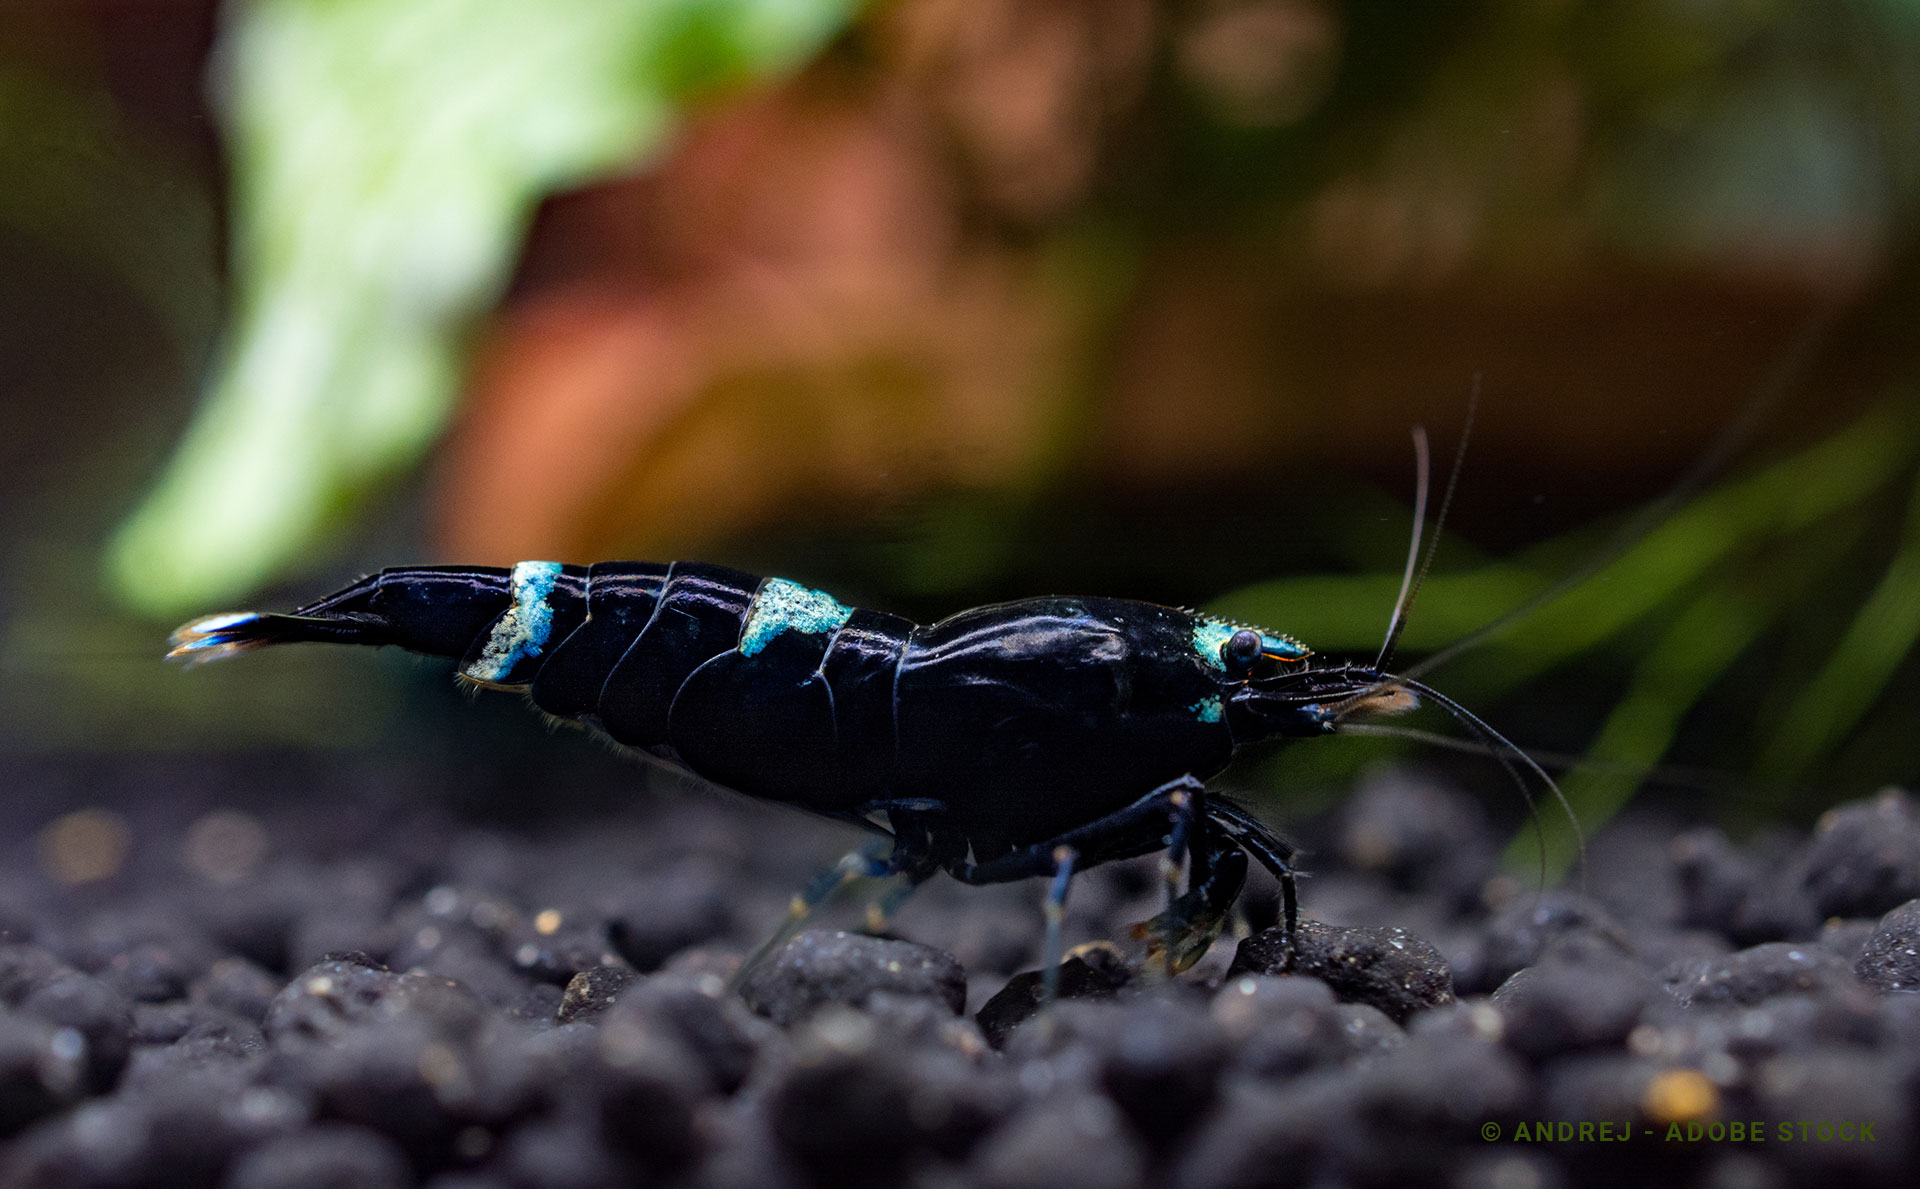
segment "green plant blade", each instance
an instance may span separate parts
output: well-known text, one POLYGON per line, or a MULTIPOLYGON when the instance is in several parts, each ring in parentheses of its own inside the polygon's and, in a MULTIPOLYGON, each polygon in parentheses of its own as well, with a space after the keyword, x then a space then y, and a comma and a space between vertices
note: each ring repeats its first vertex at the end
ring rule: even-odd
POLYGON ((195 421, 153 492, 112 541, 106 564, 112 590, 125 605, 154 616, 177 614, 240 596, 300 561, 373 487, 415 462, 445 426, 461 368, 463 331, 498 297, 535 204, 546 194, 638 162, 661 146, 678 100, 797 62, 846 22, 853 0, 451 0, 257 0, 236 9, 219 50, 235 180, 235 304, 225 345, 195 421))
POLYGON ((1818 673, 1803 689, 1766 747, 1755 770, 1787 786, 1797 782, 1863 718, 1899 668, 1920 643, 1920 490, 1917 486, 1907 512, 1904 541, 1876 587, 1818 673))

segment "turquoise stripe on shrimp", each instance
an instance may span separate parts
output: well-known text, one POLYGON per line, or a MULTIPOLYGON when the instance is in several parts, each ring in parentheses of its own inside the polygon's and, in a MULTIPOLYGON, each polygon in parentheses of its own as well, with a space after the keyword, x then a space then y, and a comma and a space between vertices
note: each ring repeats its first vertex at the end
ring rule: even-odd
POLYGON ((558 562, 528 561, 515 564, 510 577, 510 606, 494 625, 481 656, 463 671, 463 676, 475 681, 495 684, 503 682, 524 658, 540 655, 547 643, 552 627, 553 616, 549 600, 563 567, 558 562))

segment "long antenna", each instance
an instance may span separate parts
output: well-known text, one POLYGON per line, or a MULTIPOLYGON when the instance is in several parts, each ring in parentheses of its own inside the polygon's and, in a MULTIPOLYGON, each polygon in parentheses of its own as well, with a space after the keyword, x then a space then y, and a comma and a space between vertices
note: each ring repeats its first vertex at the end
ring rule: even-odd
POLYGON ((1423 426, 1415 425, 1411 431, 1416 457, 1416 497, 1411 536, 1404 569, 1402 585, 1397 596, 1380 652, 1376 656, 1373 668, 1379 671, 1389 663, 1405 624, 1409 600, 1419 559, 1430 484, 1430 460, 1427 436, 1423 426))
MULTIPOLYGON (((1515 766, 1506 756, 1511 756, 1542 782, 1562 809, 1574 833, 1582 877, 1584 881, 1587 861, 1585 834, 1570 803, 1558 784, 1532 756, 1512 743, 1478 716, 1448 697, 1417 681, 1402 678, 1399 683, 1432 700, 1480 739, 1496 748, 1495 758, 1506 768, 1518 787, 1531 812, 1534 808, 1533 796, 1515 766)), ((1543 833, 1540 838, 1542 872, 1546 861, 1543 833)))
POLYGON ((1429 460, 1425 429, 1417 426, 1413 430, 1417 468, 1417 490, 1414 529, 1401 589, 1384 643, 1371 668, 1382 673, 1390 666, 1413 602, 1423 584, 1437 550, 1462 469, 1476 414, 1484 374, 1476 372, 1473 379, 1466 416, 1430 543, 1416 573, 1416 558, 1419 554, 1429 486, 1429 460))
MULTIPOLYGON (((1741 781, 1734 774, 1704 767, 1597 760, 1583 755, 1529 747, 1524 752, 1549 771, 1581 771, 1632 777, 1656 786, 1706 792, 1730 788, 1741 781)), ((1433 731, 1374 723, 1341 723, 1337 729, 1340 734, 1357 734, 1406 740, 1439 749, 1488 758, 1493 756, 1495 749, 1482 742, 1471 741, 1433 731)))
POLYGON ((1639 544, 1668 519, 1673 512, 1705 488, 1752 437, 1765 418, 1793 387, 1817 355, 1817 350, 1839 317, 1841 305, 1837 300, 1814 310, 1756 385, 1753 398, 1680 479, 1668 491, 1627 521, 1606 543, 1587 556, 1586 560, 1525 602, 1409 668, 1404 676, 1415 679, 1508 629, 1573 589, 1639 544))

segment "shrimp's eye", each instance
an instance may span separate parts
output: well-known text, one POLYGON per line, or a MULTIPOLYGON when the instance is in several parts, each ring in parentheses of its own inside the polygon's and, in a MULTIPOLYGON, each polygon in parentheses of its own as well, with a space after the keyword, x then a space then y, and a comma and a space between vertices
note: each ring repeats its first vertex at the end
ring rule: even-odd
POLYGON ((1232 634, 1221 646, 1222 661, 1229 670, 1250 670, 1263 653, 1263 640, 1259 633, 1249 629, 1240 629, 1232 634))

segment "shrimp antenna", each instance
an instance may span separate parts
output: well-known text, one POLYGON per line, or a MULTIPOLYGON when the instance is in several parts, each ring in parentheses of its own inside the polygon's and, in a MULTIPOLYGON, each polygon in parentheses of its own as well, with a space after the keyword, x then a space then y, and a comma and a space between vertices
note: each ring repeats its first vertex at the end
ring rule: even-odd
MULTIPOLYGON (((1494 755, 1514 780, 1530 810, 1534 812, 1534 798, 1510 757, 1516 759, 1548 789, 1565 814, 1574 832, 1581 869, 1584 875, 1587 860, 1585 836, 1573 808, 1558 784, 1532 756, 1512 743, 1482 719, 1457 702, 1420 682, 1404 678, 1395 678, 1398 683, 1423 696, 1431 699, 1486 744, 1495 749, 1494 755)), ((1544 875, 1545 858, 1544 836, 1541 836, 1541 862, 1544 875)))
POLYGON ((1640 544, 1723 471, 1731 459, 1751 440, 1759 427, 1808 370, 1840 314, 1841 306, 1836 300, 1813 311, 1754 386, 1752 397, 1728 426, 1672 487, 1629 519, 1582 563, 1527 600, 1409 668, 1405 676, 1415 679, 1499 635, 1572 590, 1640 544))
POLYGON ((1402 584, 1382 647, 1371 668, 1380 673, 1389 668, 1412 606, 1431 566, 1458 483, 1473 425, 1481 388, 1482 374, 1475 372, 1466 417, 1430 542, 1422 561, 1421 546, 1430 481, 1429 449, 1424 428, 1417 426, 1412 430, 1416 456, 1417 488, 1414 523, 1402 584))
MULTIPOLYGON (((1737 783, 1734 775, 1712 769, 1665 764, 1659 765, 1598 760, 1584 755, 1527 747, 1524 752, 1548 771, 1568 771, 1577 770, 1642 779, 1651 785, 1702 792, 1731 788, 1737 783)), ((1492 759, 1498 749, 1483 742, 1416 728, 1370 723, 1352 723, 1339 725, 1339 732, 1405 740, 1440 749, 1492 759)))
POLYGON ((1416 457, 1416 497, 1411 537, 1403 573, 1403 581, 1396 600, 1382 647, 1373 664, 1375 671, 1384 668, 1390 661, 1406 622, 1408 606, 1419 559, 1430 484, 1430 462, 1428 441, 1424 427, 1416 425, 1411 431, 1416 457))

